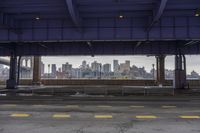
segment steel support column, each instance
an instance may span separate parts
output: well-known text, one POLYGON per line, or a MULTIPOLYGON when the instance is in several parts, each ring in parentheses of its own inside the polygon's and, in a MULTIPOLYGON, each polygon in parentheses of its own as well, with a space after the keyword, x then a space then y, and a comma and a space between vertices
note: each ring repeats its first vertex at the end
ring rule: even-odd
POLYGON ((18 60, 17 64, 18 62, 17 68, 18 66, 17 71, 17 85, 21 84, 20 83, 20 77, 21 67, 20 69, 21 65, 21 56, 19 56, 18 60))
POLYGON ((165 81, 165 55, 158 55, 160 56, 156 56, 157 71, 157 81, 158 85, 164 85, 165 81))
POLYGON ((16 89, 17 87, 17 80, 16 76, 17 64, 17 57, 15 53, 16 52, 12 52, 10 58, 10 67, 9 74, 9 78, 6 83, 6 88, 9 89, 16 89))
POLYGON ((174 79, 175 83, 175 88, 178 89, 184 89, 186 86, 186 59, 184 55, 178 54, 180 55, 176 55, 175 58, 175 81, 174 79))
POLYGON ((34 60, 33 71, 33 79, 32 83, 35 85, 40 85, 41 83, 41 57, 39 56, 34 56, 34 60))

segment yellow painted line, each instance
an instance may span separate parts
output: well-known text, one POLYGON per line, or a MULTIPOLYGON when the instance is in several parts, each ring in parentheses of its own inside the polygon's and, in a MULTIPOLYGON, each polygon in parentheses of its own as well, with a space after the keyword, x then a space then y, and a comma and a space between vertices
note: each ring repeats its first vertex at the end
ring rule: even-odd
POLYGON ((185 119, 200 119, 200 116, 179 116, 180 118, 185 119))
POLYGON ((176 108, 176 106, 162 106, 162 108, 176 108))
POLYGON ((12 117, 27 117, 32 116, 30 114, 22 113, 16 113, 9 115, 12 117))
POLYGON ((10 107, 16 107, 18 105, 14 104, 3 104, 3 106, 10 107))
POLYGON ((71 116, 72 115, 64 114, 55 114, 51 117, 56 118, 70 118, 71 116))
POLYGON ((138 106, 137 106, 134 105, 129 107, 133 108, 144 108, 144 106, 138 106))
POLYGON ((94 118, 99 119, 112 119, 114 117, 111 115, 95 115, 94 118))
POLYGON ((140 115, 135 117, 138 119, 155 119, 159 117, 152 115, 151 115, 140 115))
POLYGON ((105 105, 100 105, 96 107, 100 108, 111 108, 113 106, 105 105))
POLYGON ((79 105, 67 105, 64 107, 69 108, 79 108, 79 105))

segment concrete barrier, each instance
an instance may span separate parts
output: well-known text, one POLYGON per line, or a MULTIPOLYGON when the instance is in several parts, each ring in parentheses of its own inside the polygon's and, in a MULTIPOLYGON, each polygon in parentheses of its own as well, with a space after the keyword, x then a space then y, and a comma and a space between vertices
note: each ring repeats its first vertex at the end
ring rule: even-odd
MULTIPOLYGON (((53 85, 57 86, 62 85, 60 86, 65 85, 120 85, 137 86, 154 86, 156 85, 154 80, 87 80, 83 79, 85 80, 79 79, 81 80, 70 79, 72 80, 66 79, 43 79, 42 82, 43 85, 53 85)), ((21 80, 20 83, 22 85, 31 85, 31 81, 29 80, 21 80)), ((164 85, 165 86, 170 86, 172 85, 172 81, 168 80, 167 79, 164 85)))
MULTIPOLYGON (((86 80, 70 79, 72 80, 66 79, 42 79, 41 81, 43 85, 61 86, 66 85, 116 85, 133 86, 155 86, 155 81, 153 80, 86 80)), ((200 88, 200 80, 187 80, 188 86, 191 88, 200 88)), ((20 85, 32 85, 32 80, 30 79, 21 79, 20 81, 20 85)), ((164 86, 171 86, 173 85, 173 81, 171 80, 166 80, 164 86)), ((6 81, 0 81, 0 85, 5 85, 6 83, 6 81)))
MULTIPOLYGON (((114 85, 131 86, 154 86, 156 85, 155 80, 99 80, 91 79, 93 80, 77 79, 42 79, 41 81, 43 85, 54 86, 54 85, 56 86, 73 85, 114 85)), ((20 81, 20 85, 32 85, 32 80, 30 79, 21 79, 20 81)), ((166 80, 164 86, 172 86, 172 81, 170 80, 166 80)), ((4 81, 0 81, 0 85, 5 85, 6 82, 4 81)))

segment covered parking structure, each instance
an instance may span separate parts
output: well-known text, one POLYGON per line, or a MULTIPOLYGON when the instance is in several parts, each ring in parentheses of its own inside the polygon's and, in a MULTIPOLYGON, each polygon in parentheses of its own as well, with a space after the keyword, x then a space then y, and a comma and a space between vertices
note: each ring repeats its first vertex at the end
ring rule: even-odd
POLYGON ((186 81, 186 63, 185 54, 200 54, 200 6, 200 1, 196 0, 146 0, 55 0, 28 0, 30 1, 22 0, 17 1, 9 0, 2 0, 0 4, 0 56, 10 56, 10 78, 7 82, 7 88, 16 88, 16 78, 17 56, 35 56, 33 80, 36 84, 40 82, 40 56, 45 55, 108 55, 151 55, 156 56, 157 60, 158 76, 158 82, 162 84, 164 81, 164 62, 166 55, 175 55, 175 88, 184 88, 186 81))

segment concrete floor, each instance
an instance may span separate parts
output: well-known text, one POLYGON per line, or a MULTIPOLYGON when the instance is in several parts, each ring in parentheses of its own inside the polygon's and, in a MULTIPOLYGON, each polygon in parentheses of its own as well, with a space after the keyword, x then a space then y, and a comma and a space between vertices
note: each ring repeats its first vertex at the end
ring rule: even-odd
POLYGON ((33 100, 28 102, 25 101, 21 103, 13 100, 5 102, 0 101, 0 133, 69 133, 200 133, 200 100, 196 98, 192 100, 178 100, 172 99, 169 101, 161 100, 147 101, 143 100, 131 101, 87 101, 77 100, 73 101, 59 102, 52 104, 50 100, 44 104, 44 102, 39 103, 33 100))

